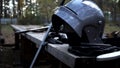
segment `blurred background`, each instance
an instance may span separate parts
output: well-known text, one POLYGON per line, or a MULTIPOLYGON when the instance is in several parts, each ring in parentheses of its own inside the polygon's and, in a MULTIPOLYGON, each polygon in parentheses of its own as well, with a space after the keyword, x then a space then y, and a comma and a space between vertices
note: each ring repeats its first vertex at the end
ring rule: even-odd
MULTIPOLYGON (((51 17, 55 9, 59 4, 62 0, 0 0, 0 34, 2 34, 5 38, 5 42, 6 44, 10 44, 14 43, 14 36, 13 31, 10 26, 12 24, 30 25, 46 25, 51 21, 51 17)), ((120 0, 93 0, 102 10, 105 16, 106 23, 105 30, 104 32, 107 33, 114 31, 119 31, 120 29, 120 0)), ((66 4, 69 1, 71 0, 66 0, 66 4)))

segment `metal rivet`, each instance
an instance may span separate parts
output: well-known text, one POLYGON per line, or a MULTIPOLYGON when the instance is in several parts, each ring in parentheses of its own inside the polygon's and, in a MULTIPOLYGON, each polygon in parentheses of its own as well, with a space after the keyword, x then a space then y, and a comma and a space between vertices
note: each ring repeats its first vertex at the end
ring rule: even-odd
POLYGON ((98 21, 99 24, 103 24, 102 23, 101 19, 100 21, 98 21))

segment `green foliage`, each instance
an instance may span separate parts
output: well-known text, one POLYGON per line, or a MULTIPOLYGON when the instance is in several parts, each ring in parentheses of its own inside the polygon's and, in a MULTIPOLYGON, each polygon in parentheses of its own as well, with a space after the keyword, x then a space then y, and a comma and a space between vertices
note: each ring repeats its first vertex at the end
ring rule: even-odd
POLYGON ((119 0, 118 4, 119 10, 120 8, 120 0, 119 0))
POLYGON ((44 17, 43 20, 41 17, 43 16, 37 16, 31 15, 27 15, 27 17, 24 17, 20 18, 19 23, 20 24, 27 25, 31 25, 29 24, 34 25, 39 25, 44 24, 42 22, 44 21, 44 17))
MULTIPOLYGON (((22 14, 23 12, 22 17, 21 15, 19 19, 20 21, 19 22, 23 24, 43 24, 47 22, 47 23, 51 21, 51 18, 53 14, 55 8, 59 5, 62 0, 37 0, 37 2, 35 3, 30 3, 26 9, 26 10, 23 11, 22 14)), ((110 16, 114 17, 114 15, 119 13, 120 11, 120 0, 93 0, 100 6, 101 4, 101 9, 104 11, 110 12, 111 15, 109 15, 110 16)), ((109 17, 108 16, 108 14, 105 14, 105 17, 109 17)), ((71 0, 66 0, 66 3, 69 1, 71 0)), ((23 9, 25 7, 24 5, 23 9)))
POLYGON ((26 6, 28 7, 21 13, 23 13, 21 17, 19 19, 20 24, 41 24, 48 23, 51 19, 52 13, 53 15, 53 10, 56 6, 56 3, 54 3, 54 0, 37 0, 37 2, 36 3, 32 3, 26 6))

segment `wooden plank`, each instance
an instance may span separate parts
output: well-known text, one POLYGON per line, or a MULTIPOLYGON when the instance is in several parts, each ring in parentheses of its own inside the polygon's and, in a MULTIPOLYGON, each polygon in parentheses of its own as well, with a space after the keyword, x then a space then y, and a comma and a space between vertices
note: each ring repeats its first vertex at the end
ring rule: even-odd
MULTIPOLYGON (((41 43, 41 39, 42 40, 45 33, 46 32, 29 32, 21 34, 33 42, 36 43, 36 47, 39 47, 37 46, 41 43)), ((38 29, 43 27, 36 25, 11 25, 11 27, 16 31, 14 32, 19 31, 24 31, 32 29, 38 29)))
POLYGON ((45 50, 56 58, 60 61, 62 62, 71 68, 76 68, 85 66, 84 67, 86 66, 83 65, 81 64, 86 64, 90 62, 93 63, 95 62, 95 58, 94 57, 86 56, 78 56, 73 54, 68 51, 69 45, 67 44, 49 44, 47 45, 45 50))
POLYGON ((36 25, 11 25, 12 28, 17 31, 24 31, 34 29, 42 28, 42 26, 36 25))
POLYGON ((48 44, 47 48, 46 46, 46 51, 53 55, 54 57, 58 59, 62 62, 69 66, 69 67, 74 68, 74 67, 76 60, 76 59, 80 58, 80 57, 72 54, 67 51, 68 49, 68 45, 66 44, 60 45, 62 44, 54 44, 56 45, 52 44, 48 44))
POLYGON ((26 38, 27 38, 33 42, 36 43, 36 47, 38 48, 38 47, 43 39, 43 38, 45 34, 45 32, 41 33, 29 32, 25 34, 26 38))

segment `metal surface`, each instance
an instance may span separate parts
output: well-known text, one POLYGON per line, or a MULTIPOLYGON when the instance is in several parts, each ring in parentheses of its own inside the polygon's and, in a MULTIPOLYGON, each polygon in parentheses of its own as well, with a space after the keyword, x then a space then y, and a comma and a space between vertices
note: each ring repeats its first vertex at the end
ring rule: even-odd
POLYGON ((64 6, 59 7, 55 12, 52 18, 53 26, 55 29, 55 31, 61 30, 61 26, 62 27, 64 32, 69 33, 75 33, 79 36, 77 37, 82 37, 83 32, 82 31, 86 32, 84 33, 88 33, 87 35, 89 42, 97 42, 101 40, 99 38, 103 37, 102 36, 103 31, 104 27, 104 16, 101 10, 96 4, 91 1, 85 1, 73 0, 69 2, 64 6))
POLYGON ((113 52, 105 54, 104 54, 97 56, 97 59, 96 57, 97 61, 107 61, 116 59, 120 58, 120 51, 115 51, 117 52, 113 52))

